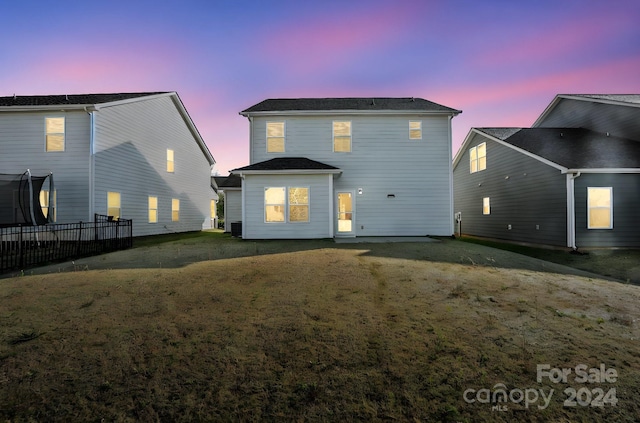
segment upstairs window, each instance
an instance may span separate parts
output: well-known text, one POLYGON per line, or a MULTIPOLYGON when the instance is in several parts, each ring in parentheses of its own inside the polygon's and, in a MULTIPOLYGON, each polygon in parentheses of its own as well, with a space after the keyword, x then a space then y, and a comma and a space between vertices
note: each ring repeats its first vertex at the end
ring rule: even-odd
POLYGON ((351 121, 333 121, 333 146, 334 152, 351 152, 351 138, 352 140, 351 121))
POLYGON ((285 152, 285 131, 284 122, 267 122, 267 152, 271 153, 280 152, 285 152))
POLYGON ((289 222, 309 222, 309 188, 299 188, 291 187, 288 189, 289 197, 289 222))
POLYGON ((420 121, 410 121, 409 124, 409 139, 414 140, 418 140, 422 139, 422 122, 420 121))
POLYGON ((172 173, 173 173, 175 169, 174 164, 174 150, 170 149, 167 149, 167 155, 166 153, 167 161, 167 172, 172 173))
POLYGON ((155 196, 149 196, 148 199, 148 222, 151 223, 157 223, 158 219, 158 198, 155 196))
POLYGON ((176 222, 179 221, 180 209, 180 200, 178 199, 172 199, 172 221, 176 222))
POLYGON ((119 192, 107 192, 107 216, 113 216, 114 219, 119 219, 121 214, 121 196, 119 192))
POLYGON ((588 229, 613 229, 613 196, 612 187, 587 187, 587 208, 588 212, 587 221, 587 225, 588 229))
POLYGON ((65 117, 52 117, 50 118, 45 118, 45 148, 47 152, 60 152, 65 150, 65 117))
POLYGON ((486 143, 482 143, 477 146, 473 147, 469 150, 470 162, 470 173, 475 173, 486 169, 486 143))
POLYGON ((265 222, 285 222, 285 187, 270 187, 265 189, 265 222))

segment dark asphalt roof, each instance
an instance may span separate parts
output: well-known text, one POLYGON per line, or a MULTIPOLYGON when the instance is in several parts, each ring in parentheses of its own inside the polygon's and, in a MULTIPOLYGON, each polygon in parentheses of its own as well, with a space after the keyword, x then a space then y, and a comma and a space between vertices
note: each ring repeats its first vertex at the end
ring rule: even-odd
POLYGON ((139 93, 122 93, 100 94, 72 94, 50 95, 24 96, 19 95, 4 97, 0 97, 0 107, 23 106, 44 106, 67 105, 85 105, 106 103, 134 98, 143 97, 160 94, 165 94, 168 92, 143 92, 139 93))
POLYGON ((531 153, 570 169, 627 168, 640 168, 640 142, 628 139, 613 136, 581 128, 477 128, 478 130, 531 153))
POLYGON ((291 170, 340 170, 333 166, 302 157, 285 157, 283 158, 276 158, 235 169, 231 172, 244 171, 253 171, 257 170, 264 171, 291 170))
POLYGON ((295 111, 318 111, 363 110, 367 111, 384 110, 411 111, 432 111, 439 112, 460 113, 460 111, 420 98, 391 98, 379 97, 373 98, 307 98, 267 99, 251 107, 242 111, 241 114, 246 114, 254 112, 295 111))
POLYGON ((231 174, 225 177, 220 177, 216 176, 215 179, 219 189, 224 190, 224 188, 241 188, 241 177, 235 174, 231 174))

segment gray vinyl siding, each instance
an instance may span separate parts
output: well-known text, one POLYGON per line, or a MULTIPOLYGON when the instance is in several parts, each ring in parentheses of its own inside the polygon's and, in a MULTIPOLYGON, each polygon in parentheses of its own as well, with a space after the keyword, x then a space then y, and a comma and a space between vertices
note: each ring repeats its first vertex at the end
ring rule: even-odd
POLYGON ((94 220, 89 211, 89 156, 90 123, 89 115, 83 111, 53 112, 8 112, 0 114, 0 173, 20 174, 30 169, 33 175, 45 175, 52 171, 57 193, 57 223, 65 223, 94 220), (45 152, 45 117, 65 117, 65 152, 45 152))
POLYGON ((164 96, 99 109, 95 114, 95 213, 107 213, 107 191, 121 192, 121 217, 133 220, 134 236, 173 232, 194 231, 201 230, 209 220, 211 199, 216 198, 210 183, 210 165, 184 120, 170 97, 164 96), (158 196, 158 223, 148 223, 148 196, 158 196), (167 172, 167 148, 175 151, 175 173, 167 172), (178 222, 172 222, 172 198, 180 199, 180 217, 178 222))
POLYGON ((231 232, 231 223, 238 222, 242 221, 242 194, 240 190, 224 190, 225 202, 224 230, 224 232, 231 232))
POLYGON ((640 225, 639 221, 640 199, 640 174, 583 174, 575 180, 576 235, 576 246, 581 247, 640 247, 640 225), (613 193, 613 229, 587 229, 587 187, 612 187, 613 193))
POLYGON ((247 239, 289 239, 326 238, 330 237, 330 228, 333 223, 329 210, 331 196, 330 187, 330 179, 333 175, 249 175, 245 176, 244 191, 246 208, 243 223, 243 237, 247 239), (265 223, 264 192, 266 187, 309 187, 309 222, 277 222, 265 223))
POLYGON ((464 153, 453 171, 454 189, 454 212, 462 212, 462 223, 461 228, 463 234, 522 242, 562 246, 566 246, 566 177, 558 170, 539 161, 484 137, 476 134, 465 147, 464 153), (486 141, 487 153, 487 169, 470 174, 469 161, 469 148, 477 145, 486 141), (490 197, 490 215, 483 215, 483 197, 490 197))
POLYGON ((334 191, 351 190, 356 192, 356 236, 388 236, 451 235, 453 231, 451 216, 453 211, 451 201, 451 146, 449 136, 449 116, 403 115, 335 115, 328 116, 310 116, 258 117, 254 118, 252 130, 252 162, 256 163, 278 157, 304 157, 331 165, 341 169, 343 173, 334 181, 334 191), (285 121, 285 153, 266 153, 266 121, 285 121), (333 152, 332 121, 351 121, 352 135, 351 153, 333 152), (422 140, 409 140, 409 121, 422 121, 422 140), (362 195, 357 193, 361 187, 362 195))
POLYGON ((640 107, 636 107, 615 105, 569 99, 561 99, 550 114, 536 126, 543 127, 562 127, 585 128, 604 133, 608 132, 612 135, 636 140, 640 140, 640 107))

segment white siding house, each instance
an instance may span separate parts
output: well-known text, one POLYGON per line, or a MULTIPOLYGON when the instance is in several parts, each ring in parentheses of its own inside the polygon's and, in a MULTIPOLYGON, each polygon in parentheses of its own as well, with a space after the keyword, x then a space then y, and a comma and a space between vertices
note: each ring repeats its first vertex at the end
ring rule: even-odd
POLYGON ((250 165, 236 169, 231 173, 241 177, 242 209, 242 233, 244 238, 320 238, 366 236, 452 236, 451 118, 461 112, 420 98, 330 98, 326 99, 278 99, 266 100, 241 112, 250 122, 250 165))
POLYGON ((133 219, 133 236, 197 230, 211 226, 210 212, 211 200, 217 198, 211 180, 211 167, 215 162, 176 92, 35 96, 0 97, 0 173, 22 173, 28 168, 35 174, 54 173, 56 194, 56 223, 92 221, 95 213, 133 219), (50 128, 56 128, 52 137, 50 128))

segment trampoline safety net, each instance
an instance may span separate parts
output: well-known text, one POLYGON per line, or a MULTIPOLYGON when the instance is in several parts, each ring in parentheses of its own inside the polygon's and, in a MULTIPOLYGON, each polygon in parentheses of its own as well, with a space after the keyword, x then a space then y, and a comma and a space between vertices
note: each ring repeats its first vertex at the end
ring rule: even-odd
MULTIPOLYGON (((49 185, 53 184, 51 175, 41 176, 34 176, 28 171, 22 174, 0 174, 0 226, 4 227, 22 225, 42 225, 48 223, 48 219, 43 212, 42 206, 40 200, 40 191, 49 177, 49 185)), ((53 188, 48 191, 53 193, 53 188)))

